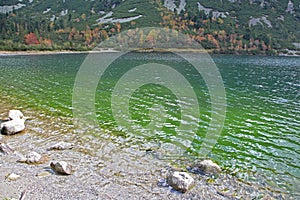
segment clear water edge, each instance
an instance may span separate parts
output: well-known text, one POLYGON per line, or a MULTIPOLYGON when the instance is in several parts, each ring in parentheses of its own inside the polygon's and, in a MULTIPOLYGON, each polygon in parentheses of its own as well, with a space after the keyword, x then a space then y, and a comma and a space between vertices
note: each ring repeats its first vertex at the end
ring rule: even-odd
MULTIPOLYGON (((258 182, 264 187, 273 188, 277 191, 285 191, 292 194, 299 195, 299 153, 299 120, 299 85, 300 67, 299 58, 227 56, 216 56, 214 59, 222 75, 226 89, 228 106, 226 122, 222 135, 213 151, 209 156, 230 172, 238 171, 237 176, 246 181, 258 182)), ((61 137, 65 132, 73 132, 77 141, 80 137, 89 139, 84 141, 84 146, 91 146, 89 151, 94 152, 92 143, 94 139, 87 135, 83 136, 74 127, 72 123, 72 115, 71 98, 73 82, 77 71, 85 55, 17 56, 2 56, 0 62, 1 77, 1 86, 2 95, 1 100, 7 109, 18 107, 26 113, 40 119, 32 122, 37 129, 44 117, 46 121, 53 121, 53 126, 59 127, 57 131, 48 130, 48 136, 54 135, 53 140, 61 137)), ((139 150, 144 144, 146 149, 157 144, 150 138, 145 145, 140 139, 130 136, 126 136, 123 131, 114 130, 110 116, 101 119, 101 112, 99 112, 100 122, 106 125, 100 130, 101 136, 97 133, 92 134, 103 139, 109 139, 117 146, 136 145, 139 150)), ((141 101, 145 103, 137 91, 136 103, 132 105, 140 105, 141 101)), ((209 121, 209 105, 207 105, 206 114, 202 123, 209 121)), ((143 108, 137 107, 136 119, 143 114, 143 108)), ((193 159, 197 152, 197 144, 191 151, 193 159)), ((103 92, 100 87, 98 95, 102 96, 103 92)), ((201 135, 200 131, 199 136, 199 142, 201 145, 201 135)), ((163 144, 164 139, 157 137, 163 144)), ((2 117, 6 111, 2 110, 2 117)), ((43 135, 42 130, 38 135, 43 135)), ((106 113, 107 107, 103 107, 106 113)), ((145 119, 143 115, 140 119, 145 119)))

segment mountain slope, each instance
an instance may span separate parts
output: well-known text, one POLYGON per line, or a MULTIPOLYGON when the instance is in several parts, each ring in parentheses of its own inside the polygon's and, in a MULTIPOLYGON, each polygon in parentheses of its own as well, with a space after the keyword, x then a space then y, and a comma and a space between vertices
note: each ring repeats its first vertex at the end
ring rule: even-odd
POLYGON ((54 1, 48 0, 1 0, 0 5, 0 34, 3 39, 0 43, 2 50, 53 49, 61 49, 84 50, 93 48, 101 41, 110 36, 127 29, 149 26, 162 26, 178 30, 189 35, 198 41, 205 47, 220 52, 272 53, 286 48, 295 49, 294 43, 300 43, 300 0, 285 0, 281 1, 273 0, 217 0, 213 1, 205 0, 147 0, 143 1, 131 0, 58 0, 54 1))

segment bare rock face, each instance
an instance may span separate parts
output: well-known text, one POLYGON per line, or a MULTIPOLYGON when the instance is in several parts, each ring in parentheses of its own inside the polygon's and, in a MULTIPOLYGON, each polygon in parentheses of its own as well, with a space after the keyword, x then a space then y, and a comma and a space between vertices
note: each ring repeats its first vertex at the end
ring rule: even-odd
POLYGON ((204 160, 196 164, 192 167, 190 169, 191 172, 196 173, 204 174, 209 175, 215 175, 221 173, 221 168, 215 163, 210 160, 204 160))
POLYGON ((55 144, 48 148, 48 150, 61 150, 72 149, 74 146, 74 144, 65 142, 61 141, 63 142, 60 142, 56 144, 55 144))
POLYGON ((71 165, 64 161, 59 161, 57 162, 52 162, 50 163, 50 167, 58 174, 64 175, 68 175, 72 174, 72 167, 73 169, 72 165, 71 165))
POLYGON ((23 119, 24 117, 23 113, 19 110, 10 110, 9 113, 8 119, 10 120, 23 119))
POLYGON ((18 162, 30 164, 41 164, 47 161, 48 161, 48 157, 37 153, 38 152, 31 151, 33 152, 31 152, 25 156, 21 157, 21 158, 18 162))
POLYGON ((188 173, 184 172, 180 172, 176 171, 168 175, 167 179, 167 183, 176 190, 180 191, 185 193, 186 192, 194 186, 194 180, 188 173))

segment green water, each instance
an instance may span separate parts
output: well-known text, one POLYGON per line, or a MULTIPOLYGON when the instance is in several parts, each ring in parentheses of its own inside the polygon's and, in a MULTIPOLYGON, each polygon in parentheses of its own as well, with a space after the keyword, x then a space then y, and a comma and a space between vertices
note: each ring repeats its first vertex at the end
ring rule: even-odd
MULTIPOLYGON (((238 170, 238 176, 245 180, 254 181, 284 191, 299 195, 300 175, 300 103, 299 99, 300 83, 300 58, 294 57, 225 56, 212 56, 221 74, 225 86, 227 107, 225 123, 222 133, 213 149, 208 156, 216 161, 230 172, 238 170)), ((186 66, 183 61, 177 60, 168 55, 132 53, 127 59, 116 62, 102 77, 97 88, 95 98, 95 106, 98 123, 101 129, 109 130, 110 136, 133 137, 132 144, 149 143, 155 143, 159 146, 166 143, 172 143, 177 136, 176 129, 181 123, 198 125, 196 132, 186 130, 185 135, 195 134, 192 139, 186 139, 192 143, 189 148, 185 150, 185 156, 196 157, 200 154, 199 150, 203 142, 211 117, 211 107, 208 89, 200 75, 192 68, 186 66), (134 65, 138 65, 146 61, 153 62, 162 59, 162 64, 173 65, 192 84, 200 106, 200 115, 190 115, 183 121, 177 99, 168 88, 155 84, 148 84, 135 90, 129 101, 129 111, 131 119, 124 115, 124 120, 130 120, 141 127, 147 126, 151 121, 151 115, 160 112, 163 107, 166 111, 162 112, 166 120, 164 126, 156 127, 159 131, 149 134, 146 129, 139 129, 142 134, 137 134, 122 127, 118 127, 111 110, 111 99, 114 87, 123 74, 134 65)), ((73 117, 72 106, 72 96, 75 77, 87 54, 62 55, 34 55, 22 56, 18 55, 6 56, 0 56, 0 80, 1 102, 9 105, 10 108, 19 108, 23 110, 34 110, 39 115, 51 118, 62 117, 67 121, 73 117)), ((190 98, 186 97, 184 102, 187 106, 193 103, 190 98)), ((100 133, 95 133, 96 137, 102 137, 100 133)), ((175 145, 182 146, 178 141, 175 145)), ((130 83, 124 87, 130 88, 130 83)))

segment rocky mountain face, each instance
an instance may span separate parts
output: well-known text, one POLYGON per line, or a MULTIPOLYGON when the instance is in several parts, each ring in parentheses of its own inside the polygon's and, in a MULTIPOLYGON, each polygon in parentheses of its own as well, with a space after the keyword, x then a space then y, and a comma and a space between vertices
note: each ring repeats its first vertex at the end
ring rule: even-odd
POLYGON ((214 49, 219 51, 228 50, 236 51, 245 50, 245 51, 258 49, 263 51, 284 49, 286 48, 295 49, 300 41, 300 0, 216 0, 212 1, 206 0, 147 0, 143 1, 135 0, 54 0, 1 0, 0 5, 0 35, 5 39, 2 43, 3 48, 10 46, 15 49, 35 48, 39 45, 49 49, 62 48, 74 48, 91 48, 98 42, 112 35, 124 30, 146 26, 162 26, 178 30, 195 38, 207 48, 214 49))

